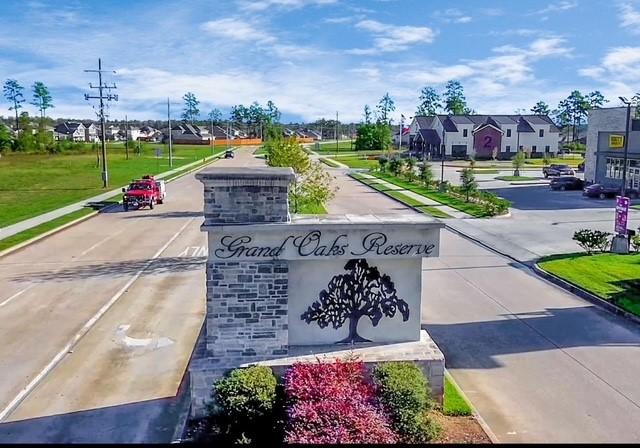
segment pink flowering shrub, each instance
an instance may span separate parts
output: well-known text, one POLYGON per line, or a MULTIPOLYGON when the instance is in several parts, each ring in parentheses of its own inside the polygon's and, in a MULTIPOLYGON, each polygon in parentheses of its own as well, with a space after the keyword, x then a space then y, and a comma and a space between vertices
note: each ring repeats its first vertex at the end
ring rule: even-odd
POLYGON ((331 363, 294 364, 288 371, 285 377, 285 391, 290 403, 287 411, 288 423, 285 442, 290 443, 395 443, 397 439, 376 399, 374 386, 366 380, 364 363, 360 362, 346 362, 338 360, 331 363))

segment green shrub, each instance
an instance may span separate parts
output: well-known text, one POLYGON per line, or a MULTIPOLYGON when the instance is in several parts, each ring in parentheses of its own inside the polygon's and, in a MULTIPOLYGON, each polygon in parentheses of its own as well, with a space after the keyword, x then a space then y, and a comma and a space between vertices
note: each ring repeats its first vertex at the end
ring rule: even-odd
POLYGON ((610 243, 609 241, 610 233, 597 230, 581 229, 583 230, 576 231, 572 239, 589 254, 598 251, 602 252, 606 251, 610 243))
POLYGON ((640 252, 640 234, 635 234, 631 239, 631 244, 633 248, 634 248, 636 252, 640 252))
POLYGON ((430 388, 428 382, 419 368, 415 363, 407 362, 392 362, 378 365, 373 372, 374 379, 378 388, 380 400, 389 413, 395 430, 405 443, 424 443, 437 437, 440 429, 436 422, 430 419, 427 414, 434 404, 430 396, 430 388))
POLYGON ((251 366, 253 367, 235 369, 227 376, 216 381, 213 387, 215 400, 222 411, 220 416, 227 433, 235 439, 241 441, 254 440, 255 436, 274 428, 274 419, 277 395, 277 381, 271 369, 264 366, 251 366))

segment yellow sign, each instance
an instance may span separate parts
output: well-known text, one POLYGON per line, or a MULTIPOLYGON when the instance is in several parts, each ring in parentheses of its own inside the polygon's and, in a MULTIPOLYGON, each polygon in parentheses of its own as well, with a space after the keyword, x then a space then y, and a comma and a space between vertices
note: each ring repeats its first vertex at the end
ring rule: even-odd
POLYGON ((609 135, 609 147, 612 148, 623 148, 624 146, 624 136, 620 135, 609 135))

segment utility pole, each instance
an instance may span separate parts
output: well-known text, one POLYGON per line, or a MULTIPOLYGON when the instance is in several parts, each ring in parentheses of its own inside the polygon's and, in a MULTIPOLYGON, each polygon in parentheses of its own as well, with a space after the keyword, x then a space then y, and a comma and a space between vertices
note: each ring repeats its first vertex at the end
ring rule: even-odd
POLYGON ((335 129, 336 147, 336 154, 339 150, 338 137, 338 111, 336 111, 336 118, 335 129))
POLYGON ((172 146, 172 137, 171 126, 170 105, 170 101, 168 97, 167 102, 168 125, 169 139, 169 163, 170 167, 173 167, 172 146))
MULTIPOLYGON (((98 73, 98 78, 99 82, 97 86, 93 86, 90 82, 89 87, 92 89, 98 89, 98 96, 85 94, 85 100, 95 99, 99 99, 99 112, 101 124, 101 136, 102 158, 102 172, 103 188, 108 188, 108 173, 106 155, 106 142, 105 119, 105 115, 104 111, 105 105, 105 101, 118 101, 118 95, 110 93, 111 89, 115 89, 117 88, 115 84, 110 86, 103 83, 102 77, 102 73, 107 71, 102 70, 101 60, 99 57, 98 62, 98 70, 84 70, 84 72, 93 73, 98 73)), ((111 71, 111 73, 115 73, 115 71, 111 71)))
POLYGON ((129 158, 128 145, 128 128, 129 130, 128 122, 128 118, 126 114, 125 117, 125 148, 126 160, 130 159, 129 158))

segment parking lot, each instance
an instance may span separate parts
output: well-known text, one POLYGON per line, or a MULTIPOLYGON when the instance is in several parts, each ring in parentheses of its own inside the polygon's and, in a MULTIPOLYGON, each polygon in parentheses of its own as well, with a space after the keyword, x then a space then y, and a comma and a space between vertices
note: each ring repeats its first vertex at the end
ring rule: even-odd
MULTIPOLYGON (((481 188, 512 201, 511 213, 509 217, 489 219, 473 219, 449 221, 450 226, 521 261, 529 262, 545 255, 574 252, 581 250, 572 239, 574 232, 583 228, 596 229, 609 232, 614 231, 615 199, 602 199, 584 197, 581 191, 552 191, 544 181, 531 185, 512 185, 507 182, 488 180, 480 183, 481 188)), ((631 209, 628 228, 636 230, 640 225, 640 210, 631 209)), ((638 204, 640 200, 635 200, 631 203, 638 204)))

